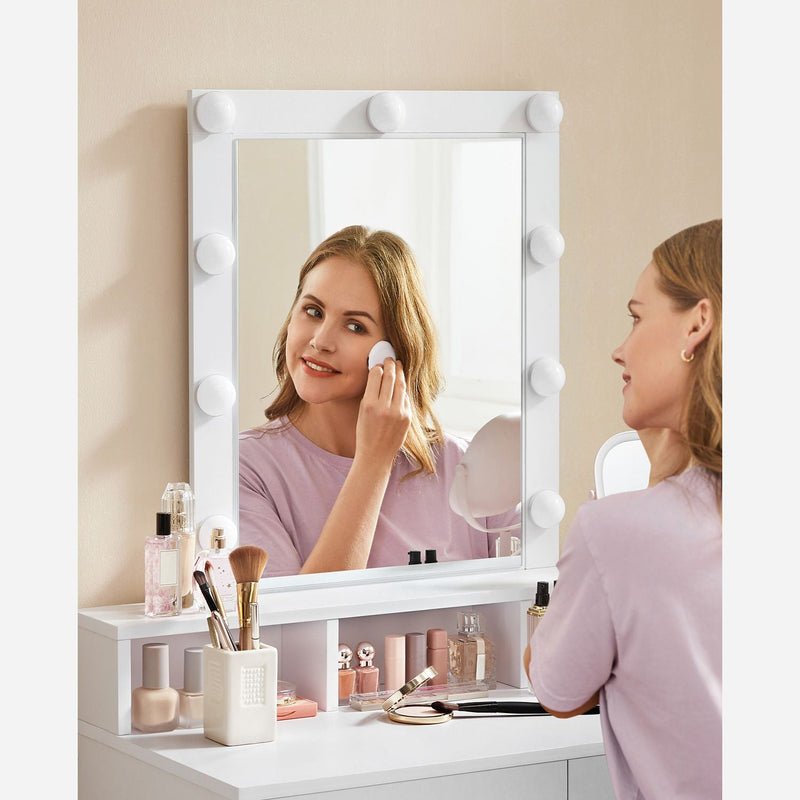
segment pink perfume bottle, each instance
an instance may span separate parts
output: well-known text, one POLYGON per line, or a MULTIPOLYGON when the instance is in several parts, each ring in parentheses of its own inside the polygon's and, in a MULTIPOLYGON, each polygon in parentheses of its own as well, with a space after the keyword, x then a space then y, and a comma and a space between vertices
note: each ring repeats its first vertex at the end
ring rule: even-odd
POLYGON ((369 642, 361 642, 357 645, 356 654, 358 659, 359 665, 356 669, 355 688, 356 693, 373 693, 378 691, 379 679, 379 668, 373 665, 373 661, 375 656, 375 647, 369 642))
POLYGON ((150 616, 165 616, 181 614, 182 609, 180 575, 181 571, 180 554, 178 538, 171 533, 171 515, 167 512, 156 512, 156 536, 146 538, 145 547, 145 615, 150 616))
MULTIPOLYGON (((194 569, 206 572, 212 592, 216 597, 218 603, 226 617, 229 612, 234 613, 238 611, 236 580, 231 568, 229 559, 230 549, 226 547, 226 537, 224 528, 213 528, 211 536, 211 548, 200 552, 195 560, 194 569), (211 565, 210 576, 206 569, 206 562, 211 565)), ((205 609, 206 603, 201 591, 195 582, 195 601, 200 609, 205 609)))

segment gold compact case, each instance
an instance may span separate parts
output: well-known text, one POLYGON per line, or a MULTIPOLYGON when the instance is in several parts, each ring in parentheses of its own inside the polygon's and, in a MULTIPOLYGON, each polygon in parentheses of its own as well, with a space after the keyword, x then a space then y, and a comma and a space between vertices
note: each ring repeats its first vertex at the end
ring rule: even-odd
POLYGON ((407 696, 439 673, 433 666, 429 666, 386 699, 382 705, 383 709, 387 712, 389 719, 395 722, 410 724, 435 724, 445 722, 451 719, 453 715, 452 711, 440 712, 432 708, 430 704, 412 704, 400 705, 407 696))

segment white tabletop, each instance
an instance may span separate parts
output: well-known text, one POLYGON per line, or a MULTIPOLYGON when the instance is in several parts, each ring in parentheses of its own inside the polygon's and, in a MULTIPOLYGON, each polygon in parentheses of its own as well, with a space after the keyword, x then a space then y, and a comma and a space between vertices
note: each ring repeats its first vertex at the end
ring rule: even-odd
MULTIPOLYGON (((139 734, 118 737, 81 721, 79 733, 225 796, 248 799, 280 797, 374 785, 413 778, 418 779, 600 755, 604 753, 598 714, 564 720, 548 716, 517 716, 456 712, 452 720, 438 725, 411 725, 394 723, 381 711, 357 711, 346 707, 336 711, 319 713, 316 717, 278 721, 275 742, 227 747, 205 738, 201 729, 181 730, 160 734, 139 734)), ((524 690, 502 691, 502 698, 533 700, 532 695, 524 690)))

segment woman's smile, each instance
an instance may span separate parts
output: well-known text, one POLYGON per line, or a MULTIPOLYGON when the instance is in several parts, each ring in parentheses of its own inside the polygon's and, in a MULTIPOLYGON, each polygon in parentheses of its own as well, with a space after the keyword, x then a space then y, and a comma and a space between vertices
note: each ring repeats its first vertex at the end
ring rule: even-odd
POLYGON ((301 357, 305 370, 309 374, 315 377, 332 377, 341 373, 330 365, 321 361, 307 357, 301 357))

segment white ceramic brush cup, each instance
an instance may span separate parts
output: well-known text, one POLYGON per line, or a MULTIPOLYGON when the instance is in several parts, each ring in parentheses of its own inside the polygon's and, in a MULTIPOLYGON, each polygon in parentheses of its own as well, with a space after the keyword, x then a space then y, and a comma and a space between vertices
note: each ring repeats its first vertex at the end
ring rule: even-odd
POLYGON ((276 734, 277 710, 277 649, 262 643, 258 650, 230 651, 206 645, 203 652, 204 708, 203 720, 204 734, 207 738, 225 745, 239 745, 274 741, 276 734))

